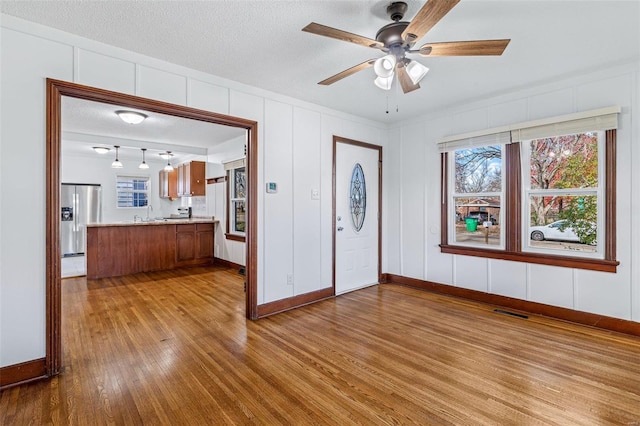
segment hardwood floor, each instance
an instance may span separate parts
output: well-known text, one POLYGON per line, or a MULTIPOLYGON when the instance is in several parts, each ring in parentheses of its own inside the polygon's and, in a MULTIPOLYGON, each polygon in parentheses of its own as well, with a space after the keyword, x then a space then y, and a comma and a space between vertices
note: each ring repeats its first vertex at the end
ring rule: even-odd
POLYGON ((343 424, 518 424, 640 425, 640 339, 538 317, 523 319, 493 312, 494 307, 394 285, 379 285, 254 322, 244 319, 243 278, 230 268, 204 267, 97 280, 77 278, 63 280, 63 325, 64 369, 61 375, 50 380, 6 389, 0 396, 0 425, 40 424, 172 424, 343 424))

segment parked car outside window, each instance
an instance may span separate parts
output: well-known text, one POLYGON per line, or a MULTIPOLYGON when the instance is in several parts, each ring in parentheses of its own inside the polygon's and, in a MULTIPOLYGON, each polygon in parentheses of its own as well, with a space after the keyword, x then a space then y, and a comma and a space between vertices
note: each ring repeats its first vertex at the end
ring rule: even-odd
POLYGON ((566 226, 562 229, 566 221, 564 220, 558 220, 547 225, 541 226, 534 226, 530 227, 531 233, 531 240, 536 241, 553 240, 580 242, 580 238, 576 234, 572 228, 566 226))

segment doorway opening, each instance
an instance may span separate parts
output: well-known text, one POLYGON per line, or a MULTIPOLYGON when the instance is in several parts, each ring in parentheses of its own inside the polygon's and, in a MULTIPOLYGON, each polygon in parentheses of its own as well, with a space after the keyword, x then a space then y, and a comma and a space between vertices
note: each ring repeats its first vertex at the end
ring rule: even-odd
POLYGON ((257 122, 245 119, 139 97, 135 96, 47 78, 46 147, 46 351, 45 366, 47 375, 51 376, 60 373, 62 353, 61 334, 61 279, 60 208, 62 125, 62 96, 142 110, 209 123, 245 129, 247 137, 246 146, 247 179, 246 262, 246 318, 257 319, 257 154, 257 122))

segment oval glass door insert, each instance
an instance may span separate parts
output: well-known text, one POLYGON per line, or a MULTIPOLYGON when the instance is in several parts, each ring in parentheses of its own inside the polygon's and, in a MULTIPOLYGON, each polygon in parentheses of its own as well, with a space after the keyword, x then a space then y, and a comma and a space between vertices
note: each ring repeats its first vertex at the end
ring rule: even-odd
POLYGON ((362 167, 359 163, 356 163, 352 172, 349 195, 350 193, 350 212, 353 226, 356 232, 359 232, 364 224, 366 208, 366 188, 365 179, 362 167))

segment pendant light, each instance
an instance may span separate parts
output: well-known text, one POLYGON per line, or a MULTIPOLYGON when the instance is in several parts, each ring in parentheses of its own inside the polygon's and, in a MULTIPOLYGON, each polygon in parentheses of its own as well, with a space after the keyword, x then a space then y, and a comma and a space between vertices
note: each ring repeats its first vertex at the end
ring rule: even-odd
POLYGON ((139 169, 149 169, 149 165, 146 163, 145 158, 145 153, 147 149, 145 148, 141 148, 142 152, 142 162, 139 166, 139 169))
POLYGON ((114 146, 114 147, 116 151, 116 156, 115 160, 111 165, 112 168, 118 168, 116 169, 123 168, 123 164, 119 161, 118 156, 118 151, 120 147, 121 146, 114 146))
POLYGON ((167 151, 166 154, 167 160, 167 164, 164 168, 163 170, 169 172, 173 171, 174 169, 170 163, 170 159, 172 155, 171 152, 172 151, 167 151))

